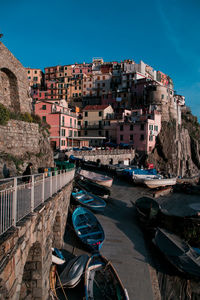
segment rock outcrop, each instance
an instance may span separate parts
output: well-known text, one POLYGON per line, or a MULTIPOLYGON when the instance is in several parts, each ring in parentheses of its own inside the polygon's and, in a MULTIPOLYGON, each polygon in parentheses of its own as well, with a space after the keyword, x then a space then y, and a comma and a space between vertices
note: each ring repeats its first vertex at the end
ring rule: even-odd
POLYGON ((184 121, 182 125, 178 125, 176 120, 172 119, 168 122, 162 122, 162 128, 160 133, 157 138, 156 145, 154 150, 148 157, 148 162, 153 162, 155 166, 158 170, 171 175, 186 177, 196 176, 199 172, 200 164, 200 160, 199 143, 198 136, 200 132, 198 123, 196 123, 196 130, 195 128, 196 135, 194 135, 192 130, 193 126, 188 126, 188 121, 183 117, 184 121))

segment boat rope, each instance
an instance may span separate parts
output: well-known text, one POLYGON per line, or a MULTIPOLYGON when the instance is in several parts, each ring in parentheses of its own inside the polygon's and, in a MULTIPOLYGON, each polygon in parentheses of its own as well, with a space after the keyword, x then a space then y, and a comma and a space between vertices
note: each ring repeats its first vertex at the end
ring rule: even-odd
POLYGON ((68 300, 67 296, 64 290, 64 288, 61 281, 57 271, 56 269, 56 274, 58 278, 59 283, 61 287, 66 300, 68 300))

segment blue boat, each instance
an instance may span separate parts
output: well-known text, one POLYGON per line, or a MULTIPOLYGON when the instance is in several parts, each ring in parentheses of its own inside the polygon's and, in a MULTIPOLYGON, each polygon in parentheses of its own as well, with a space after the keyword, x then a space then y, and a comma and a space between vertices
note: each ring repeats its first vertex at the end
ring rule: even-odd
POLYGON ((103 242, 105 238, 104 230, 98 220, 93 213, 89 210, 83 207, 79 206, 74 211, 72 215, 72 223, 75 231, 77 235, 82 242, 90 247, 93 251, 98 252, 102 246, 103 242))
POLYGON ((157 175, 157 173, 156 169, 148 169, 132 168, 128 168, 124 169, 121 173, 123 175, 129 178, 133 178, 133 175, 157 175))
POLYGON ((106 202, 101 198, 88 192, 84 190, 75 188, 73 192, 72 193, 72 198, 80 204, 84 206, 89 209, 93 210, 94 211, 102 211, 104 210, 106 206, 106 202))

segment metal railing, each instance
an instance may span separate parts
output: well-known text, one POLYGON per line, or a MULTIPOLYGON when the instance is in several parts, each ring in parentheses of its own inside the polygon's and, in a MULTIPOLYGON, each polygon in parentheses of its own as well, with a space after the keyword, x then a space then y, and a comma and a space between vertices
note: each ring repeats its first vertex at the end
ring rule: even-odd
POLYGON ((68 184, 74 177, 75 170, 74 167, 69 169, 56 171, 37 174, 33 175, 29 175, 0 180, 0 236, 13 226, 16 226, 16 223, 33 211, 40 205, 50 197, 54 194, 58 192, 61 188, 68 184))

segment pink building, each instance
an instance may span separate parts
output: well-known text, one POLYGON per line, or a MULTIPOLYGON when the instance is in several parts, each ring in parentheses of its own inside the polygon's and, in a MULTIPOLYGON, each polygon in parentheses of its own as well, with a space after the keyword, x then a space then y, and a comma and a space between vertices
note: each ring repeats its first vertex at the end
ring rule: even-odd
POLYGON ((53 149, 59 148, 60 150, 64 150, 68 148, 68 147, 79 146, 77 136, 78 138, 78 130, 77 113, 72 112, 64 103, 65 102, 59 104, 53 103, 46 101, 38 101, 35 105, 35 113, 41 117, 42 121, 48 123, 50 126, 50 142, 53 149))
POLYGON ((128 117, 126 116, 123 122, 119 122, 117 125, 117 144, 121 144, 120 143, 132 145, 136 150, 146 153, 151 153, 155 146, 156 137, 159 133, 161 129, 161 114, 156 111, 150 112, 152 113, 145 112, 141 110, 135 110, 131 112, 131 116, 128 117))

